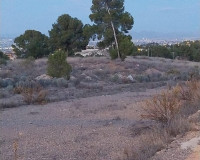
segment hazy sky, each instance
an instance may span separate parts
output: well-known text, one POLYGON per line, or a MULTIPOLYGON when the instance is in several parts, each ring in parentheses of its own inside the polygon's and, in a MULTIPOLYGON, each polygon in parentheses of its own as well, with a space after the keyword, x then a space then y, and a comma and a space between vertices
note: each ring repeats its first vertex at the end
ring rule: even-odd
MULTIPOLYGON (((83 21, 83 23, 91 23, 88 17, 91 12, 90 9, 93 0, 0 0, 0 36, 5 35, 13 35, 15 36, 24 33, 24 31, 28 29, 32 29, 40 31, 43 33, 48 34, 48 30, 50 30, 53 23, 55 23, 58 17, 59 16, 66 13, 83 21)), ((165 33, 171 33, 175 32, 184 33, 195 33, 200 34, 200 0, 125 0, 125 10, 131 13, 134 18, 135 22, 133 29, 133 31, 139 32, 143 31, 147 31, 165 33)))

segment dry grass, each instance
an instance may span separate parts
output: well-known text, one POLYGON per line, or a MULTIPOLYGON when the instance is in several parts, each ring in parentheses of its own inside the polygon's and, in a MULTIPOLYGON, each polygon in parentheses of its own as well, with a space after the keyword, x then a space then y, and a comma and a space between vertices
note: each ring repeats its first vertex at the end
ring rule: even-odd
POLYGON ((14 90, 14 91, 16 94, 20 94, 24 97, 24 101, 28 104, 42 104, 46 103, 47 91, 43 89, 44 88, 39 85, 37 85, 33 87, 16 87, 14 90))
POLYGON ((24 88, 22 92, 22 94, 24 97, 24 101, 28 104, 33 104, 35 103, 40 104, 44 104, 46 101, 47 91, 46 91, 41 88, 24 88))
POLYGON ((13 148, 14 156, 14 160, 18 160, 18 152, 17 154, 18 150, 18 140, 15 140, 13 144, 13 148))
POLYGON ((179 112, 181 105, 181 101, 179 100, 177 100, 176 91, 174 90, 172 91, 168 91, 164 92, 160 95, 155 96, 151 99, 146 101, 146 103, 144 107, 145 114, 142 115, 142 119, 143 118, 149 119, 157 121, 164 123, 166 123, 169 121, 179 112))
POLYGON ((200 81, 192 80, 185 83, 185 85, 179 85, 170 90, 168 90, 159 95, 155 96, 151 99, 146 101, 144 108, 145 114, 142 115, 142 119, 143 118, 151 120, 158 122, 155 128, 148 130, 144 134, 139 136, 140 146, 134 147, 131 151, 125 150, 123 159, 130 160, 145 160, 149 159, 155 155, 159 151, 166 147, 177 135, 182 135, 189 131, 193 130, 195 128, 193 123, 187 119, 190 115, 196 112, 200 109, 200 81))
POLYGON ((124 150, 123 155, 123 160, 145 160, 149 159, 153 156, 154 156, 156 152, 160 151, 164 148, 166 147, 170 140, 168 133, 164 130, 160 130, 160 129, 156 127, 151 130, 143 134, 138 137, 139 141, 139 146, 133 146, 133 148, 131 150, 127 149, 124 150))
POLYGON ((182 85, 178 85, 171 90, 164 91, 161 95, 157 95, 155 96, 151 99, 146 101, 146 103, 144 107, 145 114, 142 115, 142 119, 143 118, 154 120, 163 123, 167 123, 171 121, 171 120, 179 115, 185 106, 189 107, 188 108, 188 109, 192 109, 191 105, 198 105, 200 97, 200 81, 194 80, 190 81, 188 81, 184 86, 182 85))
POLYGON ((200 98, 200 81, 194 80, 186 82, 186 85, 185 86, 181 85, 180 85, 176 87, 179 92, 179 99, 188 101, 193 103, 197 102, 200 98))

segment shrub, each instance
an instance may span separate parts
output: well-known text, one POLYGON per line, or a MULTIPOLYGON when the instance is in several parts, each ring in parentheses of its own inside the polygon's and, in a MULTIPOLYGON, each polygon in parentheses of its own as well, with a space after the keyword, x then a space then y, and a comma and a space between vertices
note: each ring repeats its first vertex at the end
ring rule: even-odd
POLYGON ((200 82, 199 82, 195 80, 191 80, 193 81, 186 82, 185 86, 179 85, 175 87, 170 91, 170 90, 164 91, 161 95, 155 96, 151 99, 147 101, 144 107, 145 114, 141 117, 157 121, 158 122, 165 126, 166 129, 169 135, 174 136, 178 135, 178 134, 187 132, 188 131, 192 129, 191 125, 187 120, 188 116, 197 112, 200 108, 199 103, 200 105, 200 82))
POLYGON ((15 81, 18 81, 22 79, 26 79, 27 77, 31 77, 32 79, 38 76, 38 74, 40 74, 36 68, 37 64, 36 66, 35 59, 32 57, 27 58, 22 60, 21 59, 19 60, 12 61, 9 63, 7 69, 8 67, 11 71, 10 76, 8 77, 15 79, 15 81))
POLYGON ((111 59, 117 59, 118 58, 118 54, 116 49, 112 48, 109 48, 109 52, 111 59))
POLYGON ((169 142, 169 138, 167 132, 163 130, 159 130, 161 129, 154 127, 156 128, 153 128, 149 131, 143 134, 138 137, 139 141, 139 143, 137 146, 133 146, 132 150, 130 151, 127 149, 124 150, 123 156, 123 160, 143 160, 152 159, 150 158, 156 154, 156 152, 157 152, 161 150, 166 147, 167 143, 169 142))
POLYGON ((168 122, 168 123, 165 127, 165 129, 169 135, 169 136, 173 136, 174 137, 180 134, 183 134, 191 130, 192 129, 192 125, 191 124, 188 120, 186 116, 176 115, 172 120, 168 122))
POLYGON ((67 88, 68 86, 68 81, 66 79, 62 78, 59 78, 54 80, 54 85, 57 87, 63 87, 67 88))
POLYGON ((192 81, 187 81, 185 85, 183 86, 184 85, 179 85, 174 88, 177 90, 178 94, 178 98, 181 100, 183 100, 194 103, 198 100, 200 99, 200 82, 199 82, 196 80, 190 80, 192 81))
POLYGON ((6 65, 7 64, 7 60, 9 60, 8 56, 6 55, 1 51, 0 52, 0 66, 1 64, 6 65))
POLYGON ((2 58, 0 58, 0 65, 6 65, 7 64, 7 60, 2 58))
POLYGON ((174 92, 166 91, 168 92, 163 92, 161 95, 155 96, 151 99, 146 101, 146 105, 144 107, 144 111, 147 113, 141 116, 144 118, 146 118, 160 122, 165 123, 169 122, 179 111, 181 106, 181 104, 179 100, 177 100, 175 90, 174 92))
POLYGON ((143 74, 139 75, 136 75, 135 77, 136 81, 140 82, 141 83, 145 82, 143 83, 147 82, 150 82, 150 80, 149 76, 145 75, 141 75, 143 74))
POLYGON ((35 58, 33 57, 29 57, 25 59, 20 63, 21 67, 26 68, 28 67, 28 69, 32 67, 33 67, 33 66, 35 62, 35 58))
POLYGON ((4 88, 9 86, 13 86, 14 82, 14 80, 10 78, 2 79, 0 77, 0 88, 4 88))
POLYGON ((49 55, 47 65, 48 63, 47 70, 47 74, 53 77, 57 77, 58 78, 63 77, 67 77, 65 78, 70 79, 70 73, 72 69, 70 65, 66 62, 66 53, 63 51, 57 51, 53 53, 54 54, 49 55))
POLYGON ((47 91, 43 89, 43 87, 38 83, 34 81, 30 81, 26 80, 28 81, 22 81, 18 82, 15 88, 14 89, 14 93, 19 94, 20 94, 24 97, 24 101, 28 104, 32 104, 36 103, 38 104, 42 104, 46 102, 47 91))

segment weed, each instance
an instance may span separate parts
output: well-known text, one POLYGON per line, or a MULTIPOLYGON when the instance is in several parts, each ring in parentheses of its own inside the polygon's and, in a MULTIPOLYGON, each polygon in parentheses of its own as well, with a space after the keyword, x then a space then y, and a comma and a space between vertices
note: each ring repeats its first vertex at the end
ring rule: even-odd
POLYGON ((18 140, 15 140, 13 144, 14 158, 14 160, 18 160, 18 152, 17 154, 18 150, 18 140))

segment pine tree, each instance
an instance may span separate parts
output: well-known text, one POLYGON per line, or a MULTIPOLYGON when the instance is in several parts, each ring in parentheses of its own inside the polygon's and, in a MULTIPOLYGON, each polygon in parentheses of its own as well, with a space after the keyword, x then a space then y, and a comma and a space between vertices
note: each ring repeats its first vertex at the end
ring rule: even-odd
POLYGON ((128 31, 132 29, 134 22, 134 21, 133 17, 129 13, 124 10, 124 0, 93 0, 91 9, 92 13, 89 17, 90 17, 91 21, 95 23, 95 31, 98 36, 98 39, 104 39, 98 44, 102 47, 111 46, 113 46, 113 42, 115 43, 115 47, 117 51, 118 57, 119 58, 121 57, 119 45, 118 35, 120 34, 124 34, 128 33, 128 31))
POLYGON ((71 55, 76 51, 80 51, 80 50, 85 48, 87 45, 89 41, 89 39, 87 36, 83 35, 84 33, 84 29, 87 29, 88 25, 86 25, 84 26, 82 22, 76 18, 72 18, 71 16, 67 14, 62 14, 64 15, 59 16, 57 20, 57 23, 52 24, 52 28, 49 32, 50 38, 49 42, 51 49, 51 51, 54 51, 60 49, 71 55))

